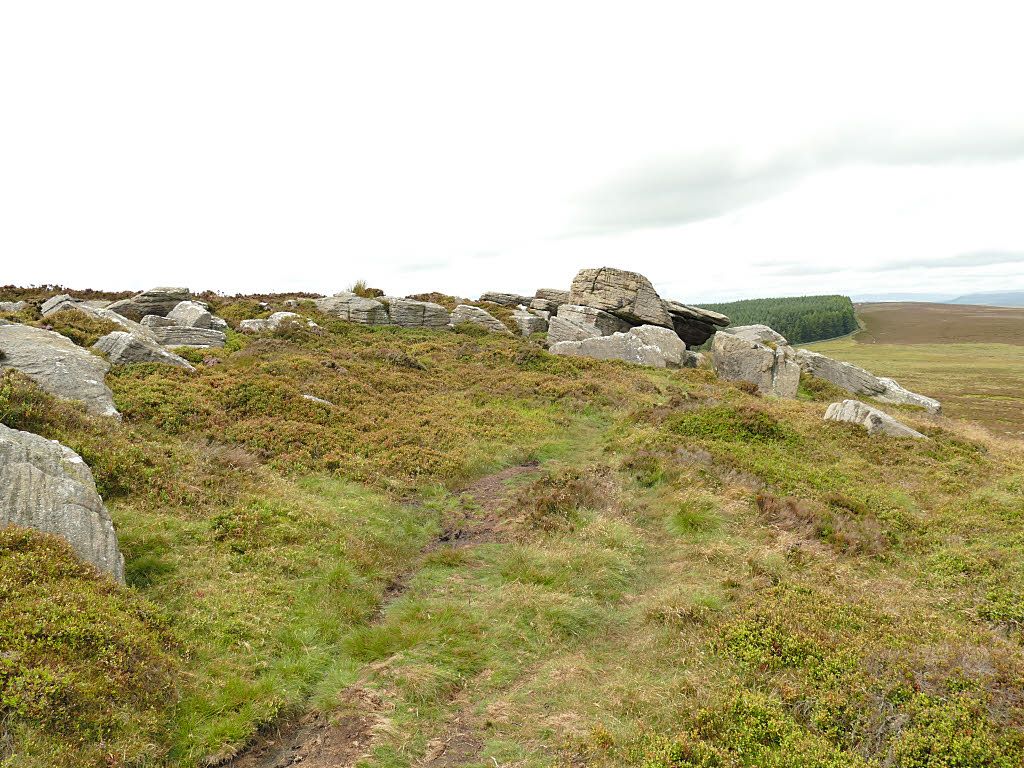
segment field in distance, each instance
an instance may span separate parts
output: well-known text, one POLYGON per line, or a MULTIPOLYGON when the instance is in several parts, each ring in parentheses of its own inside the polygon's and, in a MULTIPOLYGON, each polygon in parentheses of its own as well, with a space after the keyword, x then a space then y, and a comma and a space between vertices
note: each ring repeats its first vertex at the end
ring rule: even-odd
POLYGON ((903 302, 860 304, 856 307, 862 329, 850 337, 806 346, 821 353, 865 367, 878 375, 891 376, 908 388, 941 399, 946 415, 978 421, 999 434, 1018 436, 1024 435, 1024 309, 903 302))

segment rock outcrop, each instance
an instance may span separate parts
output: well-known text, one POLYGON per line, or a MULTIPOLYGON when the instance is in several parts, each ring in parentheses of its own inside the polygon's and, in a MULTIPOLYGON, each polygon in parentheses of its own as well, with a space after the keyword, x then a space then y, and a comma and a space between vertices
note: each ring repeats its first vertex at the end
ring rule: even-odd
POLYGON ((199 348, 222 347, 226 344, 226 333, 209 329, 187 327, 174 325, 170 326, 152 328, 151 330, 160 345, 172 347, 192 347, 199 348))
POLYGON ((531 310, 547 312, 551 315, 556 314, 560 306, 569 302, 569 292, 555 289, 538 289, 534 298, 529 301, 528 306, 531 310))
POLYGON ((436 303, 396 297, 386 297, 388 313, 391 323, 403 327, 442 329, 447 327, 450 322, 450 315, 444 307, 436 303))
POLYGON ((113 402, 112 393, 103 381, 110 366, 107 361, 74 344, 71 340, 55 332, 20 324, 0 324, 0 370, 9 368, 17 370, 34 380, 42 389, 61 399, 82 402, 90 413, 98 415, 120 416, 113 402))
POLYGON ((628 331, 632 326, 629 322, 602 310, 586 306, 570 304, 563 304, 559 306, 557 315, 549 318, 548 343, 553 344, 565 341, 580 341, 587 338, 610 335, 615 333, 628 331))
POLYGON ((760 393, 795 399, 799 387, 800 367, 797 363, 793 349, 785 344, 773 349, 756 341, 751 341, 729 333, 717 333, 714 338, 712 353, 714 367, 721 378, 733 381, 745 381, 755 385, 760 393))
POLYGON ((482 308, 469 305, 459 304, 451 314, 450 322, 453 327, 466 323, 478 326, 492 332, 511 335, 511 331, 499 320, 482 308))
MULTIPOLYGON (((239 331, 246 333, 256 333, 277 330, 283 323, 290 322, 303 322, 304 318, 297 313, 288 311, 280 311, 274 313, 267 318, 242 320, 239 324, 239 331)), ((306 323, 309 327, 317 327, 315 323, 307 320, 306 323)))
POLYGON ((114 311, 107 308, 98 307, 91 303, 83 302, 72 299, 55 303, 43 313, 43 317, 48 317, 57 312, 69 310, 79 312, 92 318, 109 322, 121 328, 127 332, 134 333, 154 339, 149 329, 141 324, 125 317, 114 311))
POLYGON ((648 279, 641 274, 613 268, 603 267, 594 269, 584 269, 577 273, 571 285, 569 302, 576 305, 585 306, 605 311, 627 321, 631 325, 649 324, 672 328, 672 320, 663 301, 648 279))
POLYGON ((723 328, 729 325, 730 319, 725 315, 709 310, 672 301, 666 301, 665 306, 672 320, 672 326, 681 339, 691 348, 703 344, 715 334, 718 329, 723 328))
POLYGON ((541 315, 526 311, 515 311, 513 318, 522 336, 526 337, 536 333, 542 333, 548 331, 549 321, 541 315))
POLYGON ((120 582, 124 582, 124 564, 111 518, 96 490, 91 471, 78 454, 61 444, 31 433, 15 430, 0 424, 0 520, 6 523, 27 527, 53 534, 64 538, 80 558, 107 573, 120 582))
POLYGON ((363 324, 384 325, 391 323, 387 307, 382 302, 375 299, 367 299, 350 292, 342 292, 334 296, 317 299, 314 302, 318 309, 326 314, 330 314, 344 320, 363 324))
POLYGON ((181 326, 207 329, 211 328, 213 317, 212 313, 203 305, 193 301, 181 301, 166 316, 173 324, 181 326))
POLYGON ((29 306, 26 301, 22 301, 11 302, 7 301, 0 301, 0 312, 14 313, 20 312, 29 306))
POLYGON ((827 409, 824 419, 829 421, 844 422, 856 424, 862 427, 871 435, 880 434, 895 437, 921 439, 927 439, 926 436, 907 426, 880 410, 857 400, 848 399, 840 402, 832 403, 827 409))
POLYGON ((913 405, 936 414, 941 413, 941 402, 912 392, 904 388, 891 378, 878 377, 866 370, 850 363, 835 360, 819 353, 804 349, 799 349, 796 358, 802 369, 808 374, 827 381, 850 393, 875 398, 884 402, 913 405))
POLYGON ((194 367, 185 359, 168 351, 146 336, 117 330, 101 338, 91 348, 104 354, 112 364, 146 363, 151 362, 169 365, 195 371, 194 367))
POLYGON ((487 292, 480 296, 480 302, 490 302, 509 307, 526 306, 532 301, 533 297, 510 293, 496 292, 487 292))
POLYGON ((563 341, 550 346, 551 354, 578 356, 609 360, 618 360, 657 368, 682 367, 686 362, 687 351, 684 344, 672 330, 659 326, 643 325, 609 335, 592 337, 577 341, 563 341))
POLYGON ((782 335, 767 325, 759 324, 754 325, 740 326, 731 327, 724 331, 747 341, 751 341, 766 345, 770 344, 775 346, 788 344, 787 339, 782 335))
POLYGON ((130 298, 121 300, 108 305, 108 309, 137 322, 147 315, 167 316, 179 303, 191 300, 191 293, 187 288, 175 287, 158 287, 140 293, 130 298))

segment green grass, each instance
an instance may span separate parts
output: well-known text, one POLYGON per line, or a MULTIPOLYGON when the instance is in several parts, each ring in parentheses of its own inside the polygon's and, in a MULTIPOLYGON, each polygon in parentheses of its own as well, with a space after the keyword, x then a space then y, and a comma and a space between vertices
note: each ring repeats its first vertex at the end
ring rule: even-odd
POLYGON ((128 588, 117 588, 73 563, 47 538, 7 534, 0 547, 0 621, 7 622, 3 660, 3 766, 199 766, 231 756, 263 727, 312 708, 343 719, 355 696, 375 722, 365 767, 429 765, 428 755, 471 766, 898 766, 1017 766, 1024 757, 1024 562, 1024 449, 974 428, 909 411, 900 416, 931 437, 927 443, 873 438, 854 428, 821 421, 830 393, 806 388, 798 401, 754 397, 699 370, 659 371, 550 355, 520 339, 354 326, 318 316, 322 334, 293 329, 206 353, 221 361, 191 374, 150 364, 117 368, 109 380, 126 420, 116 425, 54 400, 16 374, 0 378, 0 421, 68 443, 88 461, 115 520, 127 564, 128 588), (465 482, 532 459, 542 463, 481 504, 459 494, 465 482), (494 524, 488 536, 443 546, 436 537, 461 517, 494 524), (82 635, 56 633, 45 619, 73 606, 85 606, 82 635), (90 695, 52 706, 49 689, 9 680, 59 680, 90 695), (328 399, 331 408, 302 399, 303 392, 328 399), (51 627, 40 634, 12 629, 35 624, 51 627))

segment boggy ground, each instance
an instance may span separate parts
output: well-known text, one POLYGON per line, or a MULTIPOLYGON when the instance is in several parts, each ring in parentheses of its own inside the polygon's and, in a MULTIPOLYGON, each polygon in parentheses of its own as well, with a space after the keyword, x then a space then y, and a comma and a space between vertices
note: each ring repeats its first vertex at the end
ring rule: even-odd
MULTIPOLYGON (((16 374, 0 382, 0 420, 64 441, 88 461, 115 519, 127 560, 129 587, 121 590, 74 563, 60 543, 38 534, 5 532, 0 551, 0 680, 5 766, 289 765, 476 766, 1019 766, 1024 755, 1024 452, 1021 445, 960 422, 904 409, 899 416, 931 437, 927 443, 870 438, 856 428, 820 421, 832 391, 810 386, 797 402, 759 399, 700 370, 660 371, 548 355, 528 341, 485 335, 359 327, 318 316, 323 334, 291 328, 253 341, 232 335, 228 349, 189 354, 199 365, 195 375, 147 364, 120 369, 109 378, 125 422, 114 425, 53 400, 16 374), (301 398, 307 392, 335 403, 329 407, 301 398)), ((219 310, 235 322, 254 308, 237 304, 219 310)))

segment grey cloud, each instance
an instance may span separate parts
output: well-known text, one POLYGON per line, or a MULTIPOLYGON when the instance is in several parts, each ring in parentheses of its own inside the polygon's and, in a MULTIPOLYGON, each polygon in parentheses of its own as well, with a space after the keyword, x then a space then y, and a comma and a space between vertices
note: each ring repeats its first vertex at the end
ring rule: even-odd
POLYGON ((833 265, 814 266, 792 262, 756 262, 752 266, 763 274, 774 276, 795 276, 829 274, 843 272, 873 273, 919 269, 978 267, 1005 264, 1024 264, 1024 251, 984 250, 959 254, 951 257, 913 260, 891 260, 881 264, 833 265))
POLYGON ((815 172, 862 164, 887 166, 946 165, 989 163, 1024 158, 1024 125, 995 131, 987 130, 943 136, 896 135, 878 130, 846 131, 778 154, 763 163, 744 163, 738 153, 725 151, 653 159, 607 181, 585 194, 577 203, 576 226, 570 236, 601 234, 679 225, 715 217, 773 197, 815 172))

